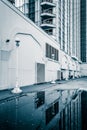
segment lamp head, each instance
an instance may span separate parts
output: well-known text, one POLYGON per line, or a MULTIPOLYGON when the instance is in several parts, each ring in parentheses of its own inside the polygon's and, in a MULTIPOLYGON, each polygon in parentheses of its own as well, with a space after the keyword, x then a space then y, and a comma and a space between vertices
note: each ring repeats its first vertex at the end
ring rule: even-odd
POLYGON ((19 42, 20 44, 20 39, 17 37, 16 36, 15 43, 16 41, 16 46, 19 47, 20 46, 19 42))

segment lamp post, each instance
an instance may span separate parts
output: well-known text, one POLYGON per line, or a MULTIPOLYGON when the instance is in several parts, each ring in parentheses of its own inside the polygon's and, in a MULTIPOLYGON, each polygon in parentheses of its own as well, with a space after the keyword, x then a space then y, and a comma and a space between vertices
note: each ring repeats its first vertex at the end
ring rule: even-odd
MULTIPOLYGON (((52 53, 52 58, 54 63, 55 54, 53 53, 52 53)), ((54 77, 51 82, 53 84, 55 84, 56 83, 54 79, 54 77)), ((53 67, 54 69, 54 66, 53 67)))
POLYGON ((20 45, 20 41, 18 37, 15 41, 16 43, 16 86, 15 87, 12 91, 12 93, 21 93, 22 91, 19 86, 19 80, 18 82, 19 78, 18 69, 19 64, 19 60, 18 57, 19 59, 18 53, 18 49, 20 45))

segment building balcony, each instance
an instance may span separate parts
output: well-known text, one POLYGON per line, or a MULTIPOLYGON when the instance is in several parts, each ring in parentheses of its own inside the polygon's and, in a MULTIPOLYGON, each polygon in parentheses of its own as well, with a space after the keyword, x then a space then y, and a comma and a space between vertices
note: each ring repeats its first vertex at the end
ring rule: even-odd
POLYGON ((55 7, 56 5, 57 4, 53 3, 53 0, 42 0, 41 2, 41 6, 45 7, 46 8, 51 7, 55 7))
POLYGON ((44 29, 51 28, 55 28, 55 24, 54 26, 52 19, 46 19, 48 20, 43 20, 41 24, 41 27, 44 29))
POLYGON ((55 17, 55 14, 53 14, 53 10, 51 9, 45 9, 47 10, 42 10, 41 16, 44 18, 50 17, 53 18, 55 17))

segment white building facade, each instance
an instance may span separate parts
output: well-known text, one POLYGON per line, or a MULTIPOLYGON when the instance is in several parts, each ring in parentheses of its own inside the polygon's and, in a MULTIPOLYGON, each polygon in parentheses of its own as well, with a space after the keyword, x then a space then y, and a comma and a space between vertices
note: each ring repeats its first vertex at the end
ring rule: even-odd
POLYGON ((0 14, 1 21, 0 22, 0 72, 0 90, 3 89, 14 88, 16 83, 16 78, 18 78, 19 87, 20 86, 25 86, 33 84, 41 83, 50 81, 55 80, 67 79, 72 77, 76 77, 80 76, 80 64, 75 60, 68 54, 63 51, 59 42, 47 34, 41 29, 35 25, 32 21, 27 18, 16 8, 7 1, 3 0, 1 0, 0 3, 0 14))

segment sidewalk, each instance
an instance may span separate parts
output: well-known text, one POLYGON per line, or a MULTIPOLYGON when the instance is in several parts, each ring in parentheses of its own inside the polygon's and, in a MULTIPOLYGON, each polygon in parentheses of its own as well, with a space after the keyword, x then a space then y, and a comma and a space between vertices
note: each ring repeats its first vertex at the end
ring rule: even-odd
POLYGON ((28 92, 29 93, 34 92, 41 91, 48 88, 50 89, 51 88, 54 86, 60 88, 62 84, 63 86, 63 87, 68 85, 68 82, 70 85, 70 81, 72 84, 72 80, 74 83, 74 81, 79 80, 81 79, 73 79, 71 80, 66 80, 56 81, 56 83, 55 84, 47 83, 40 84, 36 85, 31 85, 23 87, 21 87, 22 91, 22 93, 18 94, 14 94, 10 91, 12 91, 12 89, 6 90, 1 90, 0 93, 0 101, 5 100, 10 98, 15 97, 17 96, 28 92))

